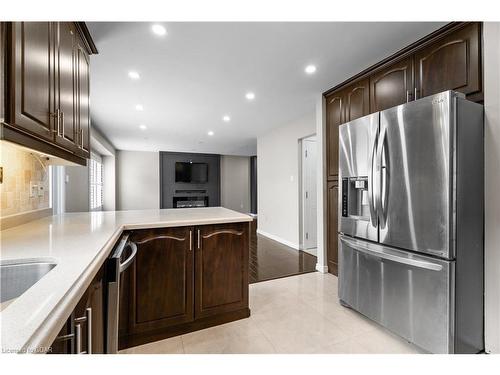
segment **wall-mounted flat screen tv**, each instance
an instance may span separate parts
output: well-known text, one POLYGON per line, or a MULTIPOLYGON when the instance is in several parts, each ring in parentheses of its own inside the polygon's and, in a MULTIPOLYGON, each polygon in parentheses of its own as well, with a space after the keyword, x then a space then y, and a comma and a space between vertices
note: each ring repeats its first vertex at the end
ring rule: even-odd
POLYGON ((206 163, 175 162, 175 182, 190 183, 206 183, 208 180, 208 164, 206 163))

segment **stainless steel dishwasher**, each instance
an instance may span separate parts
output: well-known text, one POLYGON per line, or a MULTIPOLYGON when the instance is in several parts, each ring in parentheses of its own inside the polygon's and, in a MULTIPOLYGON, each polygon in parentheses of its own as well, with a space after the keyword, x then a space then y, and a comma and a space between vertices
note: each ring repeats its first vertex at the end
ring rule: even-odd
POLYGON ((129 234, 124 234, 121 238, 115 250, 107 261, 106 270, 107 307, 106 340, 106 353, 113 354, 118 352, 119 315, 120 307, 120 282, 125 272, 133 262, 137 253, 137 247, 135 243, 129 240, 129 234))

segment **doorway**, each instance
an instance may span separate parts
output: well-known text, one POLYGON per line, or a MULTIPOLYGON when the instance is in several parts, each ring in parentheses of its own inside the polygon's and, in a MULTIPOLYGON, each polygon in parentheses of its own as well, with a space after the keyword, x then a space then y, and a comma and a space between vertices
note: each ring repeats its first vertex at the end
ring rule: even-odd
POLYGON ((301 178, 300 189, 301 215, 301 246, 302 250, 316 256, 317 250, 317 178, 317 150, 316 135, 301 139, 301 178))

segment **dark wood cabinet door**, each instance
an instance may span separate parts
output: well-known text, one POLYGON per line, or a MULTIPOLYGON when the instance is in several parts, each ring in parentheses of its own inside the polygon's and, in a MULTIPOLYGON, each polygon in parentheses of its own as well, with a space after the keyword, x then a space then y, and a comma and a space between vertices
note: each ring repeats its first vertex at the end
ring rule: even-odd
POLYGON ((180 227, 176 228, 165 228, 133 231, 129 239, 137 244, 137 253, 132 272, 132 300, 129 304, 131 308, 131 333, 140 333, 193 321, 193 243, 194 235, 192 227, 180 227))
POLYGON ((5 67, 7 47, 8 44, 6 39, 7 31, 7 22, 0 22, 0 122, 5 122, 5 111, 6 99, 4 95, 6 94, 5 85, 6 74, 5 67))
POLYGON ((76 48, 76 30, 74 24, 70 22, 59 22, 57 29, 57 45, 56 52, 57 74, 56 80, 57 84, 56 97, 56 103, 59 110, 59 123, 57 127, 56 138, 56 142, 68 150, 74 152, 78 150, 76 107, 77 102, 76 99, 77 95, 76 86, 76 58, 75 54, 76 48))
POLYGON ((102 267, 73 311, 73 320, 75 336, 75 353, 78 354, 84 352, 87 354, 100 354, 104 353, 105 328, 104 323, 104 290, 103 269, 102 267))
POLYGON ((329 180, 338 177, 338 145, 339 139, 338 130, 338 126, 343 123, 344 117, 344 110, 343 103, 344 99, 341 93, 335 93, 326 97, 326 125, 327 159, 327 177, 329 180))
POLYGON ((90 79, 89 72, 89 57, 82 46, 79 44, 76 51, 77 76, 77 101, 76 99, 77 107, 77 135, 76 137, 81 156, 88 158, 90 155, 90 114, 89 97, 90 93, 89 88, 89 83, 90 79))
POLYGON ((418 98, 427 96, 447 90, 455 90, 463 93, 467 95, 472 95, 482 91, 481 52, 481 42, 480 38, 481 32, 481 27, 480 23, 472 23, 461 29, 453 32, 427 47, 417 52, 415 57, 416 67, 416 87, 418 98))
POLYGON ((209 225, 196 227, 197 241, 195 272, 195 315, 196 319, 232 311, 248 308, 248 279, 249 245, 249 223, 232 223, 216 225, 209 225))
POLYGON ((363 79, 351 85, 343 90, 344 101, 345 105, 344 116, 344 122, 348 122, 363 116, 369 114, 369 79, 363 79))
POLYGON ((384 110, 407 102, 413 99, 413 57, 408 57, 389 66, 373 74, 370 78, 370 113, 384 110))
POLYGON ((328 182, 327 193, 327 258, 328 272, 337 275, 338 273, 338 193, 339 193, 337 180, 336 181, 328 182))
POLYGON ((69 319, 67 319, 64 325, 51 345, 49 351, 48 349, 47 354, 74 354, 74 341, 75 336, 74 327, 72 323, 73 317, 72 315, 69 319))
POLYGON ((41 138, 52 141, 54 136, 52 131, 55 127, 56 121, 54 99, 54 30, 55 24, 48 22, 17 22, 12 24, 12 36, 11 49, 13 62, 11 71, 9 93, 9 105, 7 113, 7 122, 20 129, 41 138))

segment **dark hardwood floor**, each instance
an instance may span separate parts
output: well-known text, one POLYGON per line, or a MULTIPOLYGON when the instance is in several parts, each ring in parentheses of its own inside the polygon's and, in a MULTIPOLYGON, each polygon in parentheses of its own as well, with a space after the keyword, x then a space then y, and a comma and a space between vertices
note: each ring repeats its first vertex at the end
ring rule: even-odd
POLYGON ((302 251, 298 251, 294 249, 256 233, 257 224, 257 220, 254 220, 251 225, 250 246, 250 260, 249 275, 250 283, 254 283, 262 281, 316 271, 315 266, 318 259, 314 256, 302 251))

